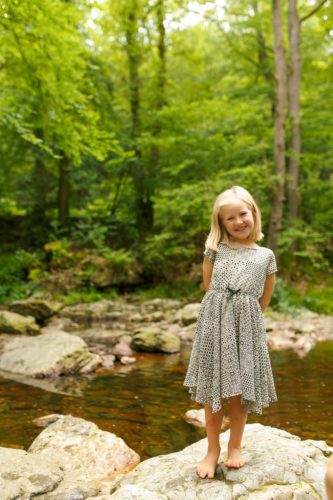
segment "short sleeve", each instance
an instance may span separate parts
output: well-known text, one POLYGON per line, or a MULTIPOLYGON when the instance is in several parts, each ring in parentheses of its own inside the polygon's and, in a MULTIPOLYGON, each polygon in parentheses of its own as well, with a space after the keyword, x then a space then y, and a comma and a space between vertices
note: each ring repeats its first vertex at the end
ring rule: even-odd
POLYGON ((269 260, 266 272, 267 275, 269 275, 278 271, 276 261, 275 256, 273 252, 274 251, 272 251, 269 257, 269 260))
POLYGON ((209 259, 211 263, 214 263, 216 254, 217 253, 208 248, 206 248, 203 254, 205 256, 209 259))

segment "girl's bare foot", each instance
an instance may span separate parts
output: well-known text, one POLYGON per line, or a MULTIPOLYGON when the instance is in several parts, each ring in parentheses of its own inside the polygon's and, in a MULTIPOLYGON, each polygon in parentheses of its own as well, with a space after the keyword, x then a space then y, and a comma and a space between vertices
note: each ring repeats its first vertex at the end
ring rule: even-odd
POLYGON ((227 467, 232 468, 238 468, 243 467, 245 463, 241 455, 241 448, 233 447, 229 445, 228 446, 228 458, 226 462, 223 464, 227 467))
POLYGON ((218 459, 220 455, 220 448, 216 448, 215 450, 208 450, 208 451, 204 459, 200 461, 197 467, 197 473, 199 477, 204 478, 207 476, 208 479, 213 479, 215 475, 216 466, 218 459))

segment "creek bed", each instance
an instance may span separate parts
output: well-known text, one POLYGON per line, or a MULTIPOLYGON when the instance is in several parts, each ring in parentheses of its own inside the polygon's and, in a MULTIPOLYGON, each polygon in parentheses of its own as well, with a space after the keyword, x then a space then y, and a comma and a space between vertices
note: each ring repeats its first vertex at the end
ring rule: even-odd
MULTIPOLYGON (((34 418, 52 413, 71 414, 94 422, 102 429, 115 433, 140 455, 142 460, 158 455, 171 453, 180 450, 205 436, 205 430, 194 427, 183 420, 183 415, 189 408, 202 408, 190 400, 187 389, 182 386, 190 352, 191 346, 182 349, 181 353, 172 355, 137 353, 137 364, 131 367, 123 367, 118 370, 101 370, 92 375, 81 377, 62 377, 56 380, 37 380, 44 388, 0 377, 0 446, 26 448, 42 430, 31 423, 34 418), (45 389, 50 383, 50 391, 45 389)), ((270 353, 277 393, 279 401, 264 409, 263 416, 249 415, 248 423, 256 422, 284 429, 305 439, 322 439, 333 445, 332 417, 333 413, 333 362, 333 342, 321 342, 302 360, 290 349, 270 353)))

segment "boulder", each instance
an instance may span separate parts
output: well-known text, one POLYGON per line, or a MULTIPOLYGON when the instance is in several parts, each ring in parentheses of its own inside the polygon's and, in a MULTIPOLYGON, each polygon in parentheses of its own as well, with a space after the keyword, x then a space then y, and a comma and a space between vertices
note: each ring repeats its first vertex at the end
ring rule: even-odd
POLYGON ((61 310, 61 316, 68 318, 77 323, 86 325, 90 325, 102 323, 111 324, 121 320, 129 320, 130 314, 135 307, 123 301, 108 300, 104 299, 90 304, 81 303, 65 307, 61 310))
POLYGON ((140 457, 135 451, 128 447, 124 440, 112 433, 100 430, 96 424, 83 419, 68 415, 60 418, 41 432, 33 442, 28 451, 32 454, 41 457, 47 457, 56 459, 60 458, 63 469, 68 472, 75 471, 79 475, 80 471, 89 478, 101 481, 116 477, 118 474, 126 472, 139 463, 140 457))
POLYGON ((133 352, 129 345, 127 343, 120 341, 122 342, 117 343, 112 349, 112 355, 113 353, 116 357, 118 361, 119 360, 124 356, 131 357, 133 354, 133 352))
POLYGON ((123 330, 115 330, 100 328, 94 327, 96 328, 90 328, 88 329, 75 331, 75 335, 79 336, 89 344, 93 343, 97 343, 107 345, 105 346, 111 347, 117 345, 121 340, 121 338, 127 333, 123 330))
POLYGON ((34 441, 28 451, 6 448, 0 448, 0 482, 1 500, 40 498, 44 500, 63 500, 93 498, 102 494, 109 487, 116 476, 133 468, 140 460, 139 455, 127 446, 125 442, 114 434, 100 430, 94 423, 78 418, 58 414, 43 418, 43 425, 49 424, 34 441))
POLYGON ((201 304, 199 303, 190 303, 192 304, 188 304, 184 307, 178 311, 175 317, 177 321, 181 323, 182 325, 186 326, 196 322, 197 320, 201 304))
POLYGON ((10 304, 9 309, 11 311, 20 314, 24 316, 33 316, 36 320, 41 322, 50 317, 58 313, 62 307, 62 303, 42 299, 36 298, 28 298, 30 299, 16 301, 10 304))
POLYGON ((175 353, 180 351, 180 342, 179 338, 172 334, 167 332, 157 331, 152 328, 148 328, 146 329, 134 334, 131 343, 131 348, 137 351, 156 352, 175 353))
POLYGON ((100 357, 89 352, 86 344, 80 337, 63 332, 58 332, 54 333, 48 333, 34 337, 16 337, 6 343, 0 356, 0 370, 36 377, 54 376, 69 373, 86 373, 95 369, 100 363, 100 357))
POLYGON ((0 312, 0 333, 18 334, 22 334, 35 335, 39 333, 39 329, 36 323, 34 318, 31 316, 23 316, 19 314, 10 311, 2 310, 0 312))
POLYGON ((243 438, 243 456, 246 462, 240 469, 228 469, 223 465, 230 433, 230 429, 220 434, 220 442, 222 451, 214 479, 201 479, 196 472, 196 466, 207 452, 207 437, 175 453, 159 456, 143 461, 132 471, 115 479, 110 489, 111 499, 131 499, 142 500, 155 499, 176 500, 188 498, 227 500, 239 499, 260 500, 298 499, 317 500, 326 498, 324 480, 328 460, 327 455, 333 452, 333 448, 328 446, 324 441, 302 440, 298 437, 282 430, 256 423, 246 425, 243 438))
POLYGON ((59 461, 47 456, 34 456, 23 450, 0 447, 0 482, 1 500, 8 500, 26 498, 30 498, 53 491, 62 482, 63 473, 59 461))

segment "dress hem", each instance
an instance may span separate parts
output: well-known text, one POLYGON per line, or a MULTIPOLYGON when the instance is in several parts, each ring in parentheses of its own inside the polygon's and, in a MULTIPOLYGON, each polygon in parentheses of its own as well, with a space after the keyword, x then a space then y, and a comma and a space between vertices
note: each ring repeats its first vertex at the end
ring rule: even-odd
MULTIPOLYGON (((256 401, 246 399, 242 397, 241 400, 241 404, 247 408, 248 413, 254 413, 252 414, 262 415, 262 409, 269 407, 271 403, 277 402, 278 400, 276 396, 271 396, 267 401, 260 403, 260 408, 253 408, 253 402, 255 405, 256 401)), ((212 409, 212 413, 216 413, 222 409, 221 403, 217 403, 217 410, 211 398, 206 399, 204 398, 197 398, 196 393, 195 395, 196 390, 196 386, 188 386, 189 388, 190 399, 195 402, 199 404, 210 406, 212 409)), ((236 394, 232 394, 220 397, 221 400, 227 399, 233 396, 239 395, 242 396, 242 393, 238 393, 236 394)))

